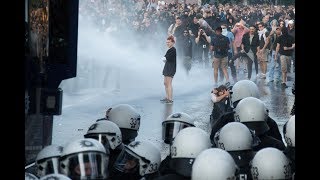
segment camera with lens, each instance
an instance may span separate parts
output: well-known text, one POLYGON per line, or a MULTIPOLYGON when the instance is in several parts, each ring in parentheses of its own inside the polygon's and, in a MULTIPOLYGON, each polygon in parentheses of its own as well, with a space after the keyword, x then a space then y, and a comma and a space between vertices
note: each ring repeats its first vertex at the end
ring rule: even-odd
POLYGON ((200 31, 201 36, 204 32, 201 28, 200 31))

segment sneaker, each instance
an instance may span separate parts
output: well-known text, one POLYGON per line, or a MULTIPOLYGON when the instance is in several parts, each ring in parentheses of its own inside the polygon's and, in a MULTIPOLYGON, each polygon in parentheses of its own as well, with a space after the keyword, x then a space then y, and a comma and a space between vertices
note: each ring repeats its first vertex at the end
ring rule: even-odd
POLYGON ((169 99, 165 98, 160 100, 161 102, 165 102, 169 99))
POLYGON ((173 100, 170 100, 168 99, 164 102, 167 104, 172 104, 173 102, 173 100))

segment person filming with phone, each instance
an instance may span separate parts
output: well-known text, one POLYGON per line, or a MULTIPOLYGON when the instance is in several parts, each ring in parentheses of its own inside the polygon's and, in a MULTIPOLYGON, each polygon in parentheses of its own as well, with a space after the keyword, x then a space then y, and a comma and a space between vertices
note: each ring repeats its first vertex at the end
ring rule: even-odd
POLYGON ((209 58, 208 54, 209 50, 209 46, 211 41, 211 37, 205 32, 203 28, 200 27, 198 31, 198 34, 196 38, 195 37, 195 41, 198 47, 200 54, 200 58, 205 65, 205 67, 208 67, 209 65, 209 58), (204 57, 202 59, 202 53, 204 57))

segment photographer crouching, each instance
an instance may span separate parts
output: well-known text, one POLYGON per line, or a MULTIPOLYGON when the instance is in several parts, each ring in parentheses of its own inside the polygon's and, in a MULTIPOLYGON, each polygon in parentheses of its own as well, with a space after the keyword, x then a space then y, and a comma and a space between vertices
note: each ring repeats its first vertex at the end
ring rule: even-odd
POLYGON ((212 125, 215 120, 216 120, 223 114, 227 111, 229 106, 227 101, 230 94, 228 87, 224 85, 220 85, 219 87, 215 88, 211 91, 211 99, 213 103, 213 108, 212 112, 210 116, 210 122, 212 125))

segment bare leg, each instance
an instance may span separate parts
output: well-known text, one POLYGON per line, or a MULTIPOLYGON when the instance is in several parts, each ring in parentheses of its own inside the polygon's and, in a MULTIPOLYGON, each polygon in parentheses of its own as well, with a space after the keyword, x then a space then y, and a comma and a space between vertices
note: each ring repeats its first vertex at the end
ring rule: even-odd
POLYGON ((261 64, 261 69, 263 74, 266 74, 267 70, 267 62, 263 60, 261 64))
POLYGON ((227 68, 223 67, 222 69, 224 74, 224 76, 226 80, 226 82, 229 82, 229 78, 227 68))
POLYGON ((168 99, 168 89, 167 76, 164 76, 164 83, 166 95, 166 99, 168 99))
POLYGON ((220 61, 218 59, 214 58, 213 57, 214 69, 214 83, 217 84, 218 82, 218 70, 220 65, 220 61))
POLYGON ((287 81, 287 72, 282 72, 282 83, 286 83, 287 81))
POLYGON ((167 99, 172 100, 173 92, 172 83, 172 79, 174 78, 166 76, 165 77, 165 84, 167 85, 166 88, 167 99))

